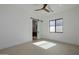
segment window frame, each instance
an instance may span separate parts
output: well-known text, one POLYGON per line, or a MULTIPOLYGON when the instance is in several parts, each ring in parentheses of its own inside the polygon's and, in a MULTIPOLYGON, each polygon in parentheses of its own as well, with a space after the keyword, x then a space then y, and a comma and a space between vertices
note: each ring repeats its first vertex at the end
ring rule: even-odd
POLYGON ((49 32, 52 33, 63 33, 63 24, 62 27, 62 32, 57 32, 56 29, 56 21, 58 20, 62 20, 63 22, 63 18, 57 18, 59 19, 49 20, 49 32), (55 21, 55 32, 50 32, 50 21, 55 21))

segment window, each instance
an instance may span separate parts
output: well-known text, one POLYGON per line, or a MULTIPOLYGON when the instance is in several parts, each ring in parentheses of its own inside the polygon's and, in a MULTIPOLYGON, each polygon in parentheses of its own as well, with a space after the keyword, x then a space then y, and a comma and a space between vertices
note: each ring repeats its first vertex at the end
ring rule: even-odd
POLYGON ((55 32, 55 21, 50 21, 50 32, 55 32))
POLYGON ((56 32, 60 33, 61 32, 62 34, 63 30, 62 32, 63 23, 62 18, 58 18, 60 19, 50 20, 49 24, 50 28, 50 32, 56 32))

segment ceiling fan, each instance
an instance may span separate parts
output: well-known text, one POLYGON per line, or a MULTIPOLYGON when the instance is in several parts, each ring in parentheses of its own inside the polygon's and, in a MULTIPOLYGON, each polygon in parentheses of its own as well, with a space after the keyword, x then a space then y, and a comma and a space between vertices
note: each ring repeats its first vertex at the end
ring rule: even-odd
POLYGON ((34 11, 40 11, 43 10, 47 12, 50 12, 50 10, 53 12, 53 10, 49 6, 48 9, 46 8, 48 4, 43 4, 43 7, 41 9, 38 9, 34 11), (50 10, 49 10, 50 9, 50 10))

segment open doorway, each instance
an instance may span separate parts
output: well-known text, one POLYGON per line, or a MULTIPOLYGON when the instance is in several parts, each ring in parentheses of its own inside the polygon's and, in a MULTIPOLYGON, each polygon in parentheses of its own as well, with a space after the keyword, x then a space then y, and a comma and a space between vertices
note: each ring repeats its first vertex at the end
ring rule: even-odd
POLYGON ((37 30, 38 22, 36 20, 32 20, 32 36, 33 40, 36 40, 37 38, 37 30))

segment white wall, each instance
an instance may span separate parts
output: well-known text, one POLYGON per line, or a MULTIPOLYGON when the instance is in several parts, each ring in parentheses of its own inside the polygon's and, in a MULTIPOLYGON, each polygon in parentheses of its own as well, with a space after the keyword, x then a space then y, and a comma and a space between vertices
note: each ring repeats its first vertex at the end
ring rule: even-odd
POLYGON ((43 19, 44 21, 42 24, 42 38, 47 38, 48 39, 55 40, 68 43, 72 44, 76 44, 79 45, 79 25, 78 27, 79 21, 79 7, 75 7, 67 10, 54 15, 53 17, 49 16, 47 16, 43 19), (58 19, 56 18, 61 18, 62 16, 64 25, 63 29, 63 33, 50 33, 49 30, 49 20, 58 19))
POLYGON ((29 10, 33 10, 29 8, 32 8, 30 5, 0 5, 0 49, 9 47, 13 46, 17 44, 19 44, 33 40, 32 39, 32 20, 29 18, 33 16, 34 17, 44 21, 45 22, 41 23, 41 38, 47 38, 52 40, 56 40, 60 41, 74 44, 78 44, 79 46, 79 28, 78 24, 79 20, 79 8, 76 8, 76 7, 70 10, 68 10, 64 12, 56 14, 54 16, 50 14, 46 13, 45 14, 40 11, 40 12, 35 13, 35 12, 33 13, 29 10), (49 30, 49 20, 55 19, 57 18, 61 18, 59 17, 63 17, 64 24, 63 33, 50 33, 49 30))
MULTIPOLYGON (((18 8, 21 6, 17 5, 0 5, 0 49, 9 47, 13 46, 17 44, 19 44, 33 40, 32 39, 32 25, 31 21, 29 17, 30 14, 27 12, 30 10, 25 10, 21 8, 18 8)), ((28 7, 27 5, 26 8, 28 7)))

